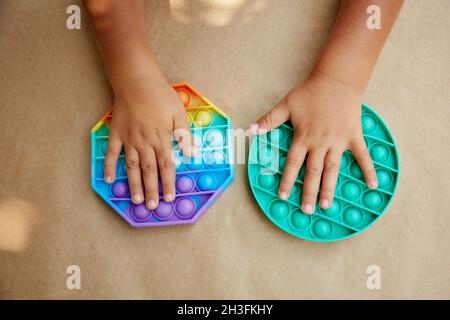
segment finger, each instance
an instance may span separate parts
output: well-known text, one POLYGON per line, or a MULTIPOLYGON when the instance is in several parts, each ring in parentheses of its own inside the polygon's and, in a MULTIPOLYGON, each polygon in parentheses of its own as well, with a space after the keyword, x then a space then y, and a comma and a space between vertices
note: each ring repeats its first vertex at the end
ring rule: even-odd
POLYGON ((339 172, 340 164, 342 156, 342 151, 337 149, 330 149, 327 153, 325 158, 324 165, 321 188, 319 205, 324 209, 328 209, 331 206, 333 199, 338 176, 339 172))
POLYGON ((157 163, 155 153, 153 148, 148 148, 140 152, 140 159, 143 178, 144 182, 146 205, 149 210, 153 210, 157 207, 159 203, 158 182, 158 178, 157 163))
POLYGON ((184 110, 175 118, 174 125, 174 136, 180 149, 182 150, 183 154, 189 157, 195 156, 196 152, 196 148, 188 122, 184 110))
POLYGON ((282 175, 279 189, 278 196, 283 200, 287 200, 291 193, 292 188, 295 183, 299 173, 301 167, 304 161, 307 151, 306 147, 301 144, 300 139, 294 137, 293 142, 290 147, 287 156, 286 161, 282 175))
POLYGON ((113 135, 111 135, 108 140, 107 149, 105 158, 104 163, 104 178, 106 183, 111 183, 115 180, 116 174, 116 167, 117 163, 121 150, 122 146, 122 142, 117 138, 113 135))
POLYGON ((125 146, 126 160, 126 166, 130 191, 131 195, 131 199, 134 204, 138 204, 142 203, 144 199, 143 195, 142 184, 141 171, 138 151, 133 147, 129 147, 125 146))
POLYGON ((373 162, 371 158, 365 142, 362 136, 352 144, 351 144, 350 148, 364 175, 366 183, 370 189, 375 189, 378 187, 378 182, 376 173, 373 162))
POLYGON ((311 214, 314 213, 318 191, 320 184, 324 161, 325 151, 313 151, 308 154, 308 157, 306 163, 306 173, 304 181, 303 191, 302 196, 302 211, 307 214, 311 214))
POLYGON ((262 117, 256 121, 257 122, 250 125, 249 130, 254 134, 262 134, 266 133, 271 130, 278 127, 289 119, 289 113, 284 103, 279 103, 262 117))
POLYGON ((175 169, 170 141, 170 138, 169 141, 165 140, 160 142, 160 146, 158 147, 156 156, 160 175, 161 179, 162 189, 164 201, 169 202, 173 201, 175 197, 175 169))

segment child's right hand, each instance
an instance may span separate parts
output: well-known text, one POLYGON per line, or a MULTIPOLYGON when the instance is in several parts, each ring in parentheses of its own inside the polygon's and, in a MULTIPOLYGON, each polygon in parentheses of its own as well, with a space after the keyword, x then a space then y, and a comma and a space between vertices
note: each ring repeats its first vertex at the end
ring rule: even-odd
POLYGON ((111 122, 110 133, 104 167, 105 182, 112 183, 115 179, 116 165, 123 146, 125 150, 126 166, 132 202, 137 205, 144 201, 144 193, 147 209, 154 210, 159 204, 158 179, 158 168, 162 184, 162 189, 164 201, 169 202, 175 199, 175 171, 172 153, 172 138, 176 129, 175 137, 185 155, 192 156, 195 152, 185 111, 180 99, 175 91, 158 71, 144 66, 136 73, 128 73, 120 85, 114 88, 115 96, 113 107, 113 117, 111 122))
POLYGON ((145 32, 144 9, 144 1, 96 0, 83 0, 87 12, 114 92, 113 115, 111 123, 107 152, 104 165, 104 174, 106 183, 112 183, 115 178, 116 167, 121 148, 125 149, 126 165, 132 203, 139 204, 143 202, 145 193, 146 206, 151 210, 158 206, 159 198, 158 167, 161 180, 164 200, 170 202, 175 198, 175 170, 172 155, 172 136, 174 135, 184 154, 190 157, 195 152, 184 108, 177 94, 167 82, 158 67, 152 52, 145 32))

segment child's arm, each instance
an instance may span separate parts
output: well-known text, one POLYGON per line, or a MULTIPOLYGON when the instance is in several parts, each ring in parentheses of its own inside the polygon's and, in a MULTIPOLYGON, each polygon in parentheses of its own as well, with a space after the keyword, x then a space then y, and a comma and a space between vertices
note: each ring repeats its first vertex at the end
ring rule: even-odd
POLYGON ((402 6, 404 0, 344 0, 333 31, 314 68, 308 79, 294 87, 280 103, 250 127, 253 132, 260 133, 273 129, 290 119, 295 129, 295 135, 289 151, 278 194, 281 199, 287 199, 307 154, 306 173, 302 197, 302 211, 309 214, 314 212, 319 186, 321 184, 320 203, 321 208, 331 207, 342 155, 346 149, 350 149, 356 158, 364 174, 366 182, 370 188, 377 188, 378 184, 375 170, 363 137, 361 121, 361 96, 366 87, 377 59, 402 6), (366 25, 368 15, 366 11, 369 5, 378 5, 381 9, 381 30, 369 30, 366 25))
POLYGON ((173 160, 171 138, 177 128, 181 149, 189 155, 194 151, 190 144, 191 138, 184 108, 178 96, 165 79, 158 67, 146 37, 144 25, 144 6, 142 0, 131 1, 115 0, 82 0, 88 13, 114 94, 113 115, 104 167, 105 182, 110 183, 114 181, 117 161, 122 145, 125 149, 127 173, 133 203, 138 204, 144 201, 144 187, 147 208, 154 209, 158 204, 158 168, 161 176, 164 201, 173 201, 175 194, 175 172, 173 160))

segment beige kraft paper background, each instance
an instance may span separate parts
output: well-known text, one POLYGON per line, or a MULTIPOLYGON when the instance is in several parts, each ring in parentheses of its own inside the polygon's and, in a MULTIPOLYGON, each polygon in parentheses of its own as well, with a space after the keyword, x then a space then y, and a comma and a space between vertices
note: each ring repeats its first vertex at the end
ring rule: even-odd
MULTIPOLYGON (((450 177, 449 173, 450 67, 450 2, 446 0, 415 0, 407 1, 381 56, 364 98, 386 121, 398 143, 401 165, 400 182, 397 195, 387 213, 371 228, 356 237, 337 243, 317 244, 292 237, 275 227, 258 208, 247 183, 246 165, 237 166, 235 181, 212 208, 195 225, 135 230, 129 226, 90 188, 90 131, 112 103, 112 94, 84 12, 82 16, 82 29, 69 31, 66 27, 67 7, 80 1, 58 0, 23 1, 1 0, 0 10, 0 298, 60 299, 105 298, 189 299, 252 298, 283 299, 336 298, 368 299, 383 298, 450 298, 450 177), (66 285, 66 267, 77 264, 81 269, 81 290, 67 290, 66 285), (381 267, 381 290, 368 290, 366 269, 370 264, 381 267)), ((188 81, 230 116, 236 128, 245 128, 287 93, 296 82, 307 76, 333 24, 338 6, 338 0, 147 0, 146 5, 146 27, 159 63, 171 82, 188 81)))

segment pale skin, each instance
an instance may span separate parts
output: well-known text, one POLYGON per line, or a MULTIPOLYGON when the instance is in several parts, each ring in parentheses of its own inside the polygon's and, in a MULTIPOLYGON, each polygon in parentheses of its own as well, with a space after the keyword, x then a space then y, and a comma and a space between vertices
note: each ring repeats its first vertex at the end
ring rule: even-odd
POLYGON ((343 0, 340 11, 333 30, 317 62, 308 78, 294 87, 279 103, 250 127, 253 132, 259 134, 270 131, 290 119, 295 131, 292 144, 289 149, 278 192, 279 198, 285 200, 289 197, 302 165, 306 160, 306 170, 302 195, 301 208, 304 213, 311 214, 315 211, 316 202, 319 194, 319 206, 327 210, 332 204, 342 155, 345 150, 351 150, 361 168, 366 182, 369 188, 376 189, 378 185, 375 169, 363 137, 361 118, 361 98, 379 55, 403 4, 403 0, 343 0), (382 30, 369 30, 366 25, 367 15, 366 10, 369 5, 378 5, 381 10, 382 30))
MULTIPOLYGON (((402 6, 404 0, 343 0, 335 26, 317 62, 308 78, 294 87, 280 103, 249 128, 256 133, 263 133, 275 128, 290 119, 295 129, 293 142, 289 150, 278 193, 280 199, 287 199, 301 167, 306 158, 306 172, 302 196, 302 212, 309 214, 313 213, 320 187, 319 205, 325 209, 331 206, 342 154, 347 148, 353 152, 364 174, 365 180, 370 188, 377 188, 378 184, 374 167, 362 135, 361 120, 361 97, 366 87, 378 57, 402 6), (381 8, 382 30, 369 30, 366 26, 368 5, 377 5, 381 8)), ((191 156, 195 153, 183 105, 175 92, 164 77, 155 60, 144 27, 144 5, 142 0, 129 1, 117 0, 83 0, 114 92, 113 115, 104 169, 105 181, 111 184, 115 179, 116 166, 121 147, 125 148, 127 170, 132 202, 138 204, 145 202, 148 209, 155 209, 159 204, 158 185, 158 173, 161 177, 163 197, 166 202, 174 201, 175 193, 175 170, 171 155, 171 138, 175 131, 182 132, 175 135, 184 154, 191 156)))

